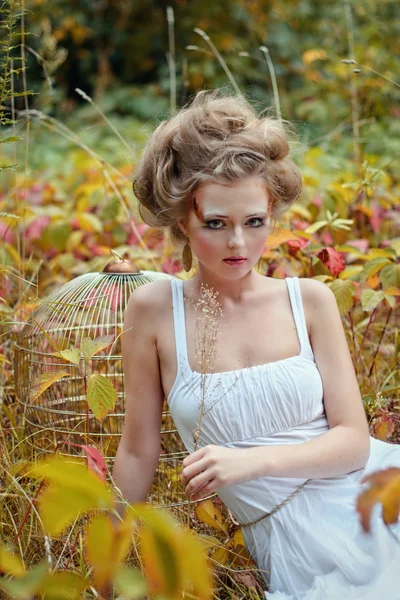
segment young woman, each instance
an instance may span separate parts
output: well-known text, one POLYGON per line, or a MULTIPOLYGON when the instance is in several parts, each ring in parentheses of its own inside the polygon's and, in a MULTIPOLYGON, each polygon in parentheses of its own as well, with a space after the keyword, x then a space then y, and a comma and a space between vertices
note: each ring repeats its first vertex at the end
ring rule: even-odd
MULTIPOLYGON (((379 505, 373 513, 371 534, 363 533, 354 506, 361 489, 360 479, 369 472, 389 466, 400 466, 400 447, 370 438, 362 401, 334 295, 327 286, 317 280, 292 277, 281 280, 262 276, 253 269, 263 252, 272 221, 276 221, 298 198, 302 186, 300 172, 289 156, 288 138, 281 122, 269 117, 258 117, 245 100, 202 91, 189 105, 156 128, 136 169, 134 189, 143 219, 152 226, 167 228, 175 243, 185 243, 183 258, 187 271, 194 255, 199 263, 193 279, 156 282, 136 289, 128 302, 123 339, 123 353, 126 390, 126 417, 114 469, 115 480, 129 502, 145 501, 151 485, 160 453, 160 424, 164 395, 168 401, 171 414, 190 456, 183 461, 182 480, 187 495, 197 499, 216 492, 242 526, 247 548, 254 557, 269 587, 265 597, 275 600, 381 600, 399 600, 400 546, 382 521, 379 505), (195 345, 196 304, 205 285, 217 292, 221 308, 214 366, 208 375, 207 396, 201 407, 201 380, 195 345)), ((400 535, 400 524, 392 530, 400 535)))

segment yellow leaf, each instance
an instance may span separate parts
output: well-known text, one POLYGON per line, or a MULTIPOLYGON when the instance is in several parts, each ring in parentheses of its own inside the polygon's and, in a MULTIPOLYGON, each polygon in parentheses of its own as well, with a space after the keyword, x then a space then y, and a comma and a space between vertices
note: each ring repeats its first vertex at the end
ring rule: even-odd
POLYGON ((299 237, 291 231, 287 229, 275 229, 268 237, 266 241, 266 248, 270 249, 278 246, 290 240, 295 240, 299 237))
POLYGON ((215 529, 220 531, 224 533, 228 533, 228 524, 223 518, 220 508, 214 505, 211 499, 209 499, 204 501, 197 504, 195 508, 195 513, 199 520, 215 529))
POLYGON ((302 56, 303 62, 303 63, 307 65, 317 60, 325 60, 327 57, 326 51, 323 49, 312 49, 305 51, 302 56))
POLYGON ((102 231, 102 224, 99 218, 95 214, 86 212, 76 213, 76 218, 78 222, 81 229, 86 232, 92 233, 96 232, 98 233, 102 231))
POLYGON ((93 340, 89 337, 83 339, 80 346, 80 350, 84 357, 87 362, 95 355, 103 349, 109 346, 114 340, 114 335, 104 335, 106 336, 101 336, 93 340))
POLYGON ((88 524, 86 530, 86 538, 85 542, 86 546, 87 559, 89 563, 93 568, 94 583, 96 588, 102 589, 104 585, 113 581, 119 565, 124 559, 129 550, 131 543, 132 522, 125 521, 114 527, 110 519, 107 515, 100 515, 92 519, 88 524))
MULTIPOLYGON (((54 485, 57 490, 61 490, 57 497, 59 498, 60 512, 64 510, 68 510, 68 498, 72 494, 71 502, 74 502, 74 496, 79 497, 77 505, 74 505, 74 510, 83 510, 87 507, 106 508, 112 508, 114 500, 113 493, 103 481, 82 462, 72 457, 65 458, 57 455, 44 458, 33 465, 31 469, 26 472, 26 476, 32 477, 38 479, 45 479, 54 485)), ((58 512, 54 506, 55 514, 55 519, 58 518, 58 512)), ((54 497, 56 492, 51 492, 54 497)), ((52 513, 50 509, 50 518, 52 513)))
POLYGON ((368 252, 367 256, 369 260, 380 257, 385 258, 393 259, 394 257, 393 250, 389 249, 379 248, 373 248, 368 252))
POLYGON ((91 410, 99 421, 101 421, 107 416, 108 412, 114 408, 117 398, 117 393, 109 379, 102 375, 98 374, 91 374, 88 380, 87 393, 87 401, 91 410))
POLYGON ((70 348, 72 349, 61 350, 55 353, 52 353, 52 355, 63 359, 69 362, 74 364, 79 367, 80 363, 80 355, 79 351, 75 348, 70 348))
POLYGON ((228 557, 228 550, 221 541, 217 538, 213 536, 203 534, 198 536, 202 544, 203 542, 208 552, 208 556, 218 563, 222 565, 226 565, 228 557))
POLYGON ((21 577, 24 576, 25 572, 22 562, 19 556, 15 555, 12 550, 5 547, 0 546, 0 571, 3 571, 5 574, 10 575, 17 577, 21 577))
POLYGON ((361 265, 351 265, 340 272, 338 276, 340 280, 345 280, 357 275, 363 270, 363 266, 361 265))
POLYGON ((174 541, 161 535, 159 531, 151 530, 147 527, 143 527, 140 534, 140 552, 145 568, 146 577, 148 584, 150 595, 160 595, 164 597, 178 597, 178 593, 183 587, 182 574, 179 568, 179 563, 175 546, 174 541))
POLYGON ((144 526, 141 530, 151 532, 155 539, 151 541, 150 533, 145 534, 145 544, 144 549, 149 567, 149 574, 153 579, 154 586, 173 587, 175 578, 181 581, 180 586, 192 590, 199 600, 211 600, 213 585, 212 575, 208 568, 206 554, 196 535, 180 526, 166 511, 150 509, 145 503, 128 506, 127 514, 142 519, 144 526), (159 563, 163 556, 167 556, 172 569, 178 568, 178 573, 172 573, 168 575, 171 579, 162 583, 164 570, 166 566, 159 563), (151 563, 151 552, 157 562, 151 563), (173 557, 169 557, 169 553, 173 553, 173 557))
POLYGON ((396 296, 400 295, 400 288, 392 287, 387 287, 389 288, 385 289, 385 294, 396 296))
POLYGON ((393 422, 388 419, 379 419, 374 427, 374 436, 378 439, 382 441, 387 441, 389 437, 393 431, 393 422))
POLYGON ((71 374, 68 372, 59 371, 55 372, 53 371, 49 371, 40 374, 34 381, 33 379, 32 386, 30 392, 30 403, 34 402, 43 392, 55 382, 64 377, 71 374))
POLYGON ((383 470, 377 471, 366 476, 361 480, 361 484, 366 482, 370 485, 366 490, 359 495, 357 501, 357 510, 360 514, 362 526, 365 532, 370 532, 370 520, 373 507, 378 503, 382 504, 383 511, 382 511, 385 524, 393 524, 398 522, 400 507, 400 468, 394 467, 390 467, 383 470))
POLYGON ((180 542, 180 559, 185 578, 185 588, 193 589, 199 600, 210 600, 213 596, 213 582, 212 573, 208 566, 206 554, 201 545, 195 532, 184 530, 180 542))

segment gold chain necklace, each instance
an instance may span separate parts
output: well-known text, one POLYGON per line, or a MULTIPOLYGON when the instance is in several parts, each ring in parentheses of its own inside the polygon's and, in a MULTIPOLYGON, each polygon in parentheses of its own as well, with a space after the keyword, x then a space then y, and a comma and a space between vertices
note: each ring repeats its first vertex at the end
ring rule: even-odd
POLYGON ((312 479, 309 479, 304 482, 297 488, 284 500, 270 511, 259 518, 249 523, 243 524, 238 522, 239 527, 247 527, 253 525, 266 518, 272 515, 285 505, 303 489, 312 479))

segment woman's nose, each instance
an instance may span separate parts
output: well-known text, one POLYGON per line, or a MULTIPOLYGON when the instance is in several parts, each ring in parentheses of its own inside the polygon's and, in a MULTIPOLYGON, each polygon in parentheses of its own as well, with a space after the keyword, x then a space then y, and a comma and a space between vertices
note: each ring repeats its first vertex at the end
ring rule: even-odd
POLYGON ((228 247, 233 248, 240 247, 244 245, 244 240, 243 235, 241 231, 233 230, 232 234, 228 243, 228 247))

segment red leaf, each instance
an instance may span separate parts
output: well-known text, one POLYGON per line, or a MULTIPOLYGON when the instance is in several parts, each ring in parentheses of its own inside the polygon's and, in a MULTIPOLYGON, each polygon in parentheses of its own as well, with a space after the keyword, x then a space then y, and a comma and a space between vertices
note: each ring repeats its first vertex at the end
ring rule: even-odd
POLYGON ((135 231, 137 231, 142 238, 144 234, 150 227, 146 224, 142 224, 138 223, 135 219, 131 219, 131 223, 135 226, 135 230, 129 223, 125 224, 125 228, 128 233, 128 238, 126 242, 127 245, 134 245, 138 243, 139 238, 135 231))
POLYGON ((105 460, 103 456, 100 451, 96 448, 91 446, 83 445, 82 447, 85 451, 87 455, 88 463, 88 468, 96 474, 101 480, 106 481, 107 473, 107 468, 105 460))
POLYGON ((292 256, 296 256, 297 252, 307 246, 309 242, 303 238, 299 238, 294 240, 290 240, 287 242, 289 253, 292 256))
POLYGON ((172 275, 174 275, 182 270, 182 266, 180 262, 179 261, 175 261, 168 257, 162 264, 162 268, 163 272, 172 275))
POLYGON ((332 275, 336 276, 345 269, 345 263, 343 255, 332 247, 325 247, 318 252, 316 256, 320 259, 323 264, 329 269, 332 275))
POLYGON ((95 447, 71 442, 64 440, 61 443, 72 447, 83 448, 85 451, 87 456, 88 464, 88 468, 96 474, 102 481, 106 481, 107 473, 107 468, 105 460, 103 456, 99 450, 95 447))

